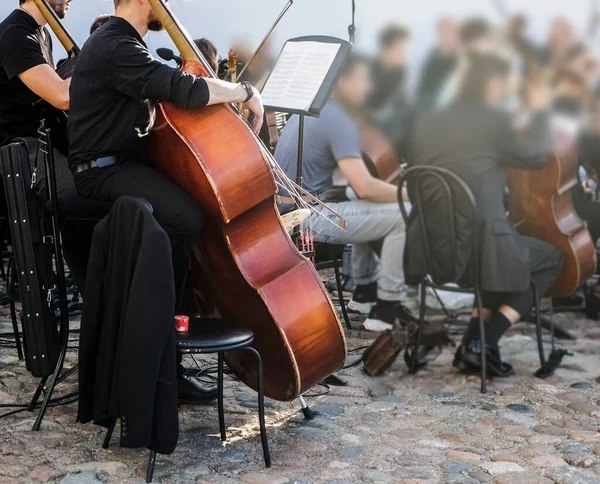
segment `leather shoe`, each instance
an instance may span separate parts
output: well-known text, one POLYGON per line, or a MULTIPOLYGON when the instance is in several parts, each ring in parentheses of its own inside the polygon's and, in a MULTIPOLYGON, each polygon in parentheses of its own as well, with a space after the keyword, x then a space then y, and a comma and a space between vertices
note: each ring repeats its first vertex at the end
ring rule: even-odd
MULTIPOLYGON (((467 345, 461 344, 458 349, 452 365, 462 371, 471 372, 481 372, 481 342, 478 340, 474 340, 467 345)), ((511 364, 502 361, 498 348, 492 348, 486 345, 486 366, 488 376, 504 377, 508 377, 514 374, 514 370, 511 364)))
POLYGON ((218 391, 216 386, 204 387, 196 377, 183 373, 179 373, 178 378, 178 396, 179 404, 192 405, 206 405, 212 403, 218 396, 218 391))

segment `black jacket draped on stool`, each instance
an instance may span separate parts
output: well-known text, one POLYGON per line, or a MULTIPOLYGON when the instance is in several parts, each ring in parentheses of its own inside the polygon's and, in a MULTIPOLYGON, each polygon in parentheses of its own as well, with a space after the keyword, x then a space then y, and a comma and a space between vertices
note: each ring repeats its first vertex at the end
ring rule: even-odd
POLYGON ((147 447, 159 453, 168 454, 174 450, 178 439, 178 411, 174 317, 175 295, 170 243, 167 235, 153 217, 151 205, 144 200, 122 196, 114 205, 109 215, 95 227, 87 274, 85 299, 81 325, 79 356, 79 420, 84 423, 91 421, 106 427, 116 417, 121 418, 121 447, 147 447))
MULTIPOLYGON (((529 238, 521 236, 507 219, 504 201, 506 190, 506 167, 524 169, 542 169, 547 162, 550 149, 550 137, 549 116, 544 111, 533 114, 527 139, 522 138, 513 127, 507 114, 481 102, 459 102, 439 111, 433 111, 423 116, 414 127, 411 148, 411 165, 431 165, 449 169, 463 179, 471 190, 476 201, 480 255, 481 287, 483 291, 502 292, 520 292, 528 289, 531 278, 531 267, 529 238)), ((406 275, 413 278, 421 273, 426 266, 418 213, 414 215, 408 229, 406 275)))

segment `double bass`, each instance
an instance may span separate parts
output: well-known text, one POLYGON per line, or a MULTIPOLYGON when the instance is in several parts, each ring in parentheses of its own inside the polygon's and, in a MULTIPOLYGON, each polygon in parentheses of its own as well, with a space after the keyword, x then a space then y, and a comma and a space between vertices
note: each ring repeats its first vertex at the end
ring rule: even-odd
MULTIPOLYGON (((53 32, 56 36, 67 53, 68 57, 56 70, 57 74, 64 80, 71 77, 74 69, 77 57, 80 51, 79 47, 72 36, 65 28, 54 11, 49 5, 46 0, 34 0, 35 4, 53 32)), ((44 105, 44 115, 48 125, 51 129, 53 144, 63 155, 68 156, 67 118, 67 113, 52 106, 42 100, 38 101, 44 105)))
MULTIPOLYGON (((155 165, 199 202, 205 210, 206 222, 203 237, 191 250, 197 280, 201 287, 196 288, 222 318, 241 322, 253 330, 255 337, 254 345, 263 357, 265 395, 277 400, 289 402, 343 366, 346 355, 345 337, 336 312, 312 263, 299 253, 281 222, 275 203, 276 184, 272 170, 270 154, 231 105, 213 105, 196 111, 184 109, 169 103, 156 103, 156 123, 150 137, 150 152, 155 165)), ((197 76, 215 77, 213 71, 163 0, 148 0, 183 58, 182 71, 197 76)), ((229 352, 226 357, 229 365, 238 377, 251 387, 257 388, 257 369, 253 357, 242 352, 229 352)))

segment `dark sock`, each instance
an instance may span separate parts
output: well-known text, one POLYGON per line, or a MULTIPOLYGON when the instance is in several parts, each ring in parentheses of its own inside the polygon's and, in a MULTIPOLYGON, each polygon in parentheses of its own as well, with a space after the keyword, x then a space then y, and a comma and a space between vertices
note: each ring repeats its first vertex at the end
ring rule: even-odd
POLYGON ((503 334, 511 327, 511 323, 501 312, 496 312, 488 323, 486 323, 485 330, 486 345, 492 348, 498 348, 498 343, 503 334))
POLYGON ((377 302, 376 303, 378 307, 383 308, 389 307, 394 305, 398 303, 398 301, 388 301, 377 298, 377 302))
POLYGON ((371 302, 376 300, 377 296, 377 284, 378 283, 374 282, 366 285, 356 285, 353 294, 353 299, 358 302, 371 302))
POLYGON ((473 340, 479 338, 480 331, 479 324, 479 319, 476 317, 472 317, 469 322, 465 333, 462 340, 462 344, 466 346, 473 340))

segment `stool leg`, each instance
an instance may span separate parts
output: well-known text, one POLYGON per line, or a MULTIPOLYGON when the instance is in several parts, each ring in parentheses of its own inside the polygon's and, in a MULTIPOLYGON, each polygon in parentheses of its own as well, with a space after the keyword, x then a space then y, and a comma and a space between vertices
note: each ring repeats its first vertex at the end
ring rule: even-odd
POLYGON ((258 395, 259 417, 261 439, 265 464, 267 468, 271 467, 271 460, 266 430, 265 419, 264 399, 263 378, 263 372, 262 359, 259 352, 252 347, 248 347, 247 350, 252 352, 255 354, 257 361, 258 395))
POLYGON ((113 432, 116 424, 117 418, 114 418, 108 428, 105 437, 102 447, 105 449, 108 449, 113 432))
POLYGON ((224 401, 223 375, 224 371, 223 366, 223 352, 219 352, 218 355, 218 407, 219 425, 221 437, 222 442, 227 440, 225 423, 224 418, 224 401))
POLYGON ((151 483, 153 478, 154 469, 156 460, 156 453, 155 451, 151 451, 148 462, 147 472, 146 477, 146 481, 147 483, 151 483))

